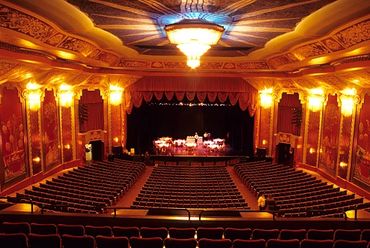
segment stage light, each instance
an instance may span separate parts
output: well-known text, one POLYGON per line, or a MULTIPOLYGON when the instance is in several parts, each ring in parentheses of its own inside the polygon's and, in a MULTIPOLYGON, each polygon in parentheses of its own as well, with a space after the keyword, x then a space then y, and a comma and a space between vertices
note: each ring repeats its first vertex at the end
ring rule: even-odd
POLYGON ((62 84, 61 86, 60 84, 58 95, 59 93, 59 102, 62 107, 67 107, 67 108, 72 106, 74 93, 73 94, 72 88, 71 86, 66 84, 62 84))
POLYGON ((26 91, 25 93, 27 97, 28 102, 28 106, 31 111, 38 111, 40 108, 40 101, 41 95, 42 93, 40 89, 41 87, 39 84, 31 82, 29 82, 26 86, 26 91))
POLYGON ((308 102, 308 107, 312 112, 316 112, 321 110, 323 105, 324 99, 324 93, 323 89, 319 88, 314 88, 316 89, 312 89, 309 91, 308 102))
POLYGON ((259 90, 260 102, 261 107, 266 109, 271 107, 273 103, 273 89, 271 88, 267 88, 269 89, 265 89, 260 91, 259 90))
POLYGON ((115 85, 111 85, 109 86, 110 104, 116 106, 117 106, 121 104, 122 102, 122 94, 124 90, 122 87, 115 85))
POLYGON ((358 102, 359 100, 357 94, 356 89, 352 88, 345 88, 341 93, 340 99, 341 103, 341 114, 342 112, 343 116, 348 117, 352 116, 353 110, 355 106, 358 102))

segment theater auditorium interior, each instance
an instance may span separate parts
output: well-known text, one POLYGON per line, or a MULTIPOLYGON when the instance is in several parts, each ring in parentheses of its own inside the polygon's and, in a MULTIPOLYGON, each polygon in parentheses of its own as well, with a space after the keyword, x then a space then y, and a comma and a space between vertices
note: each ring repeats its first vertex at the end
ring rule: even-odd
POLYGON ((155 248, 305 248, 310 247, 347 248, 370 248, 370 1, 362 0, 41 0, 0 0, 0 247, 155 248))

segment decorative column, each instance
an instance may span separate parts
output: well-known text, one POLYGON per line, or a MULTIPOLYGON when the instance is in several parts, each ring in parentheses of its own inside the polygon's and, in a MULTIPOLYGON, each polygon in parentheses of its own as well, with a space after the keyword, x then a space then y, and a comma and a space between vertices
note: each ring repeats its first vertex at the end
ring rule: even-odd
POLYGON ((123 139, 124 118, 123 114, 124 114, 122 103, 123 92, 123 88, 117 85, 112 85, 112 83, 109 87, 109 97, 108 114, 109 118, 108 123, 108 129, 109 137, 108 135, 109 143, 109 151, 112 152, 114 147, 122 147, 123 139))
POLYGON ((341 92, 340 98, 339 96, 340 101, 339 101, 341 109, 340 130, 339 137, 338 156, 337 158, 336 175, 345 179, 349 180, 349 176, 351 164, 351 160, 353 148, 354 126, 355 125, 356 109, 357 104, 360 102, 355 89, 346 89, 341 92))
POLYGON ((259 112, 260 110, 259 117, 259 136, 258 147, 267 149, 267 155, 271 156, 272 154, 273 131, 273 127, 274 107, 275 107, 273 89, 269 88, 270 89, 265 89, 259 92, 260 103, 259 112))
POLYGON ((42 135, 41 126, 41 113, 40 109, 41 105, 41 101, 43 96, 43 90, 41 89, 41 85, 34 83, 29 82, 26 86, 26 88, 23 92, 26 103, 27 131, 28 137, 29 153, 30 175, 34 175, 39 173, 43 171, 44 165, 42 140, 41 139, 42 135))

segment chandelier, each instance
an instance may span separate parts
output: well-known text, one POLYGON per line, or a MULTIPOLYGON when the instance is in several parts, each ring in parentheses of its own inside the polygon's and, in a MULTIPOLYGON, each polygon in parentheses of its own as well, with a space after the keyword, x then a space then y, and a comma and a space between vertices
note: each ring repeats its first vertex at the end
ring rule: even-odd
POLYGON ((210 49, 212 45, 216 45, 222 35, 224 28, 218 25, 204 20, 194 19, 185 19, 180 22, 168 25, 165 28, 168 38, 171 44, 175 44, 179 50, 187 56, 187 65, 193 69, 196 68, 200 65, 200 57, 204 54, 210 49))

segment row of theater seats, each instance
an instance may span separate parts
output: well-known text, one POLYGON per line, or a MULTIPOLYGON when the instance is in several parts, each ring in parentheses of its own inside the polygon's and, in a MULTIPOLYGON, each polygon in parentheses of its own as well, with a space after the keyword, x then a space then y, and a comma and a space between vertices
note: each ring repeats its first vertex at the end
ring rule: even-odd
POLYGON ((36 247, 40 248, 47 247, 77 247, 81 248, 88 247, 108 247, 112 248, 117 247, 148 248, 163 248, 163 245, 168 248, 186 248, 190 247, 209 248, 252 247, 271 248, 275 247, 284 248, 303 248, 320 247, 337 248, 368 247, 370 239, 370 229, 355 229, 351 230, 343 229, 339 229, 335 230, 329 229, 324 230, 312 229, 307 230, 303 229, 261 229, 239 228, 205 227, 191 228, 140 227, 122 227, 69 225, 61 224, 56 225, 52 224, 41 224, 21 222, 15 223, 6 222, 1 224, 0 229, 0 244, 5 246, 14 248, 21 247, 36 247))
POLYGON ((243 198, 231 178, 225 166, 220 166, 216 165, 210 166, 201 166, 179 165, 175 166, 165 165, 160 165, 155 168, 136 199, 133 204, 133 208, 197 208, 235 208, 248 209, 248 205, 243 198))
POLYGON ((304 172, 282 164, 273 164, 269 162, 252 162, 237 164, 234 168, 241 179, 247 186, 257 194, 270 195, 275 201, 279 214, 285 217, 309 217, 314 216, 337 217, 342 216, 343 212, 349 210, 356 208, 363 203, 363 199, 357 197, 353 194, 350 194, 346 191, 320 180, 315 177, 304 172))
POLYGON ((99 213, 103 212, 105 208, 111 205, 133 185, 146 166, 142 163, 120 160, 118 159, 112 162, 107 161, 99 162, 95 162, 86 166, 77 168, 67 172, 62 175, 42 183, 38 186, 33 186, 31 190, 27 190, 23 193, 17 193, 15 197, 8 197, 8 201, 18 203, 32 200, 33 203, 45 209, 59 211, 85 213, 99 213))

